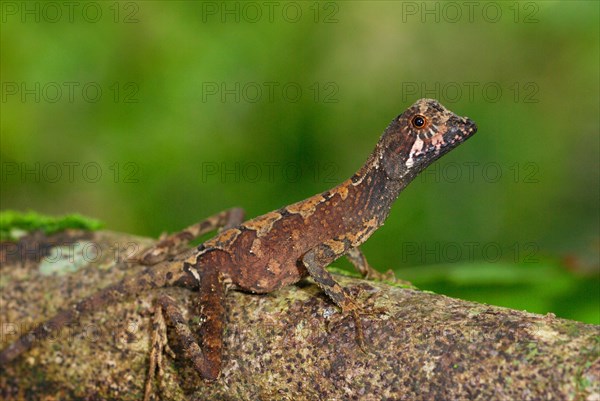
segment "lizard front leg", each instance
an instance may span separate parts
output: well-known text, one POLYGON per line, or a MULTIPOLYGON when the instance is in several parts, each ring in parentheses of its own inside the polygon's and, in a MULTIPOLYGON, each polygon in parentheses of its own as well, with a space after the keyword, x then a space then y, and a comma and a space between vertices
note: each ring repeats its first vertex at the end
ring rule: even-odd
POLYGON ((355 247, 348 249, 346 256, 347 258, 361 274, 365 279, 370 279, 380 281, 389 281, 396 282, 396 278, 393 271, 389 270, 385 273, 380 272, 371 267, 366 258, 362 252, 359 247, 355 247))
POLYGON ((320 244, 306 253, 302 258, 302 262, 309 274, 334 303, 341 308, 344 313, 348 312, 352 314, 355 324, 359 346, 364 350, 364 336, 359 316, 360 307, 356 304, 342 286, 336 282, 332 275, 326 269, 327 266, 347 252, 350 248, 350 242, 345 239, 331 239, 320 244))
POLYGON ((204 220, 188 227, 181 231, 160 239, 159 242, 146 250, 138 257, 138 261, 145 265, 152 265, 165 260, 180 253, 191 241, 209 232, 219 229, 228 229, 243 223, 245 212, 243 208, 232 208, 211 216, 204 220))
MULTIPOLYGON (((217 379, 220 373, 222 356, 224 319, 225 307, 224 308, 225 286, 218 270, 211 266, 203 266, 195 270, 198 274, 200 283, 200 325, 197 331, 201 343, 197 342, 196 337, 183 317, 178 305, 171 297, 164 295, 158 298, 159 316, 155 321, 159 321, 163 311, 168 321, 175 327, 175 334, 184 351, 184 357, 192 362, 193 366, 204 380, 213 381, 217 379)), ((157 367, 160 373, 160 366, 163 350, 166 346, 166 337, 160 333, 164 330, 160 325, 156 324, 152 345, 149 372, 147 380, 144 401, 150 400, 152 382, 157 367)))

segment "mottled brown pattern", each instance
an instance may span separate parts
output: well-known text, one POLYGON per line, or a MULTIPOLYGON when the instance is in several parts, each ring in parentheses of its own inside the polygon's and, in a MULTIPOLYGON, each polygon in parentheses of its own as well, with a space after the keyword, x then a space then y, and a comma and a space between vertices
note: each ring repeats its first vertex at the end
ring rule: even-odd
POLYGON ((276 211, 273 211, 248 221, 243 224, 243 227, 247 228, 247 229, 256 231, 258 238, 269 233, 273 224, 282 218, 282 215, 276 211))
MULTIPOLYGON (((421 99, 399 116, 387 127, 366 163, 353 177, 327 192, 239 224, 240 209, 232 209, 186 230, 194 235, 223 225, 226 229, 199 247, 176 255, 170 260, 148 268, 138 275, 127 278, 61 312, 34 331, 32 337, 24 336, 0 352, 0 366, 6 364, 33 346, 33 342, 47 337, 79 317, 149 289, 179 285, 200 290, 201 313, 200 348, 181 327, 178 315, 169 305, 164 305, 184 343, 184 348, 203 378, 213 380, 218 376, 221 366, 223 319, 223 302, 225 283, 235 289, 257 293, 267 293, 294 283, 309 274, 333 301, 345 311, 352 311, 362 338, 362 333, 357 313, 359 307, 325 269, 327 265, 365 241, 386 220, 392 204, 402 190, 423 169, 476 132, 476 125, 467 118, 459 117, 431 99, 421 99), (425 123, 420 127, 415 124, 414 116, 421 116, 425 123)), ((147 253, 153 259, 171 257, 170 246, 178 247, 191 236, 186 233, 168 237, 147 253)))

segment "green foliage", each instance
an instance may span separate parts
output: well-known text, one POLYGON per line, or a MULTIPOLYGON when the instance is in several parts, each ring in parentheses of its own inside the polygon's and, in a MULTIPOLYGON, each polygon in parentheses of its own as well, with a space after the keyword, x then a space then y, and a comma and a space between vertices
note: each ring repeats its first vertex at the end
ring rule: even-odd
POLYGON ((533 264, 517 263, 479 263, 440 265, 432 265, 401 269, 397 273, 398 277, 417 283, 421 286, 449 296, 543 314, 550 312, 562 317, 567 316, 573 319, 600 325, 600 316, 598 309, 597 297, 600 292, 600 277, 594 273, 582 274, 574 274, 566 269, 563 263, 557 260, 546 259, 533 264))
POLYGON ((32 211, 24 212, 20 212, 12 210, 0 211, 0 241, 15 240, 21 236, 29 232, 40 230, 48 235, 68 229, 96 230, 100 229, 103 225, 100 221, 76 214, 71 214, 58 217, 43 215, 32 211))

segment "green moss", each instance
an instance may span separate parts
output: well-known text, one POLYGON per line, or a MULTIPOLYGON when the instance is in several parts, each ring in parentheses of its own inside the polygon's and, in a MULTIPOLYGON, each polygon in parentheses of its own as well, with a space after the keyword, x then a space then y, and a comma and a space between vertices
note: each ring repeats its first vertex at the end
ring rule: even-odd
POLYGON ((0 241, 15 240, 28 233, 37 230, 41 230, 47 235, 68 229, 99 230, 103 225, 100 221, 82 216, 78 214, 72 214, 56 217, 44 215, 32 211, 22 212, 12 210, 0 211, 0 241))
POLYGON ((330 266, 327 268, 331 273, 350 277, 357 278, 361 278, 362 276, 358 273, 354 271, 350 271, 340 268, 334 266, 330 266))
POLYGON ((526 356, 526 359, 530 361, 536 357, 539 353, 538 346, 537 348, 537 343, 533 342, 527 344, 528 352, 526 356))
POLYGON ((579 328, 574 322, 567 321, 562 324, 556 327, 561 334, 565 334, 571 337, 575 337, 579 336, 580 332, 579 328))
MULTIPOLYGON (((353 278, 362 278, 361 274, 355 271, 350 271, 334 266, 328 266, 327 270, 331 273, 353 278)), ((373 281, 381 282, 394 287, 402 288, 415 289, 419 289, 410 283, 400 280, 396 281, 384 280, 380 280, 376 279, 373 281)))

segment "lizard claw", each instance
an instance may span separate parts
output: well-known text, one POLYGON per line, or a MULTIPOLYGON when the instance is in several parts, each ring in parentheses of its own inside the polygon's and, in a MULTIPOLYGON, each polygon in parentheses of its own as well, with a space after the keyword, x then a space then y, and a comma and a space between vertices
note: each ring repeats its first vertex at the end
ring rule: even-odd
POLYGON ((371 316, 385 314, 389 311, 385 308, 380 307, 364 308, 352 301, 348 301, 344 307, 342 308, 342 312, 351 314, 355 324, 356 336, 356 341, 359 347, 365 354, 369 353, 366 345, 363 327, 360 315, 367 315, 371 316))
POLYGON ((382 282, 387 282, 396 283, 400 280, 398 279, 397 279, 394 272, 390 269, 387 272, 383 273, 371 268, 368 273, 364 277, 365 279, 382 282))
POLYGON ((167 352, 173 359, 175 356, 168 344, 166 323, 160 306, 156 304, 154 313, 155 313, 152 326, 151 350, 149 363, 148 374, 145 385, 143 401, 149 401, 152 399, 153 389, 153 382, 156 377, 161 385, 164 373, 163 368, 164 363, 163 358, 163 352, 167 352))

